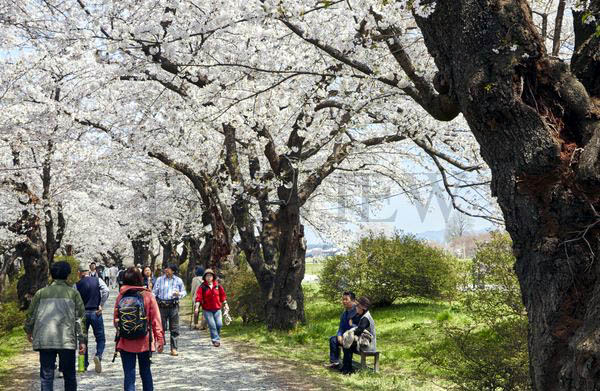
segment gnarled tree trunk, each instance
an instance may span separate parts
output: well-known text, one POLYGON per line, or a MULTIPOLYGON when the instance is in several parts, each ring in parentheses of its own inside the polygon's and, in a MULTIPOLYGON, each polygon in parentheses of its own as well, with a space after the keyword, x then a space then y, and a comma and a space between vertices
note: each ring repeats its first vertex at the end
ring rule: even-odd
POLYGON ((150 257, 150 246, 151 246, 149 233, 144 232, 131 240, 134 256, 134 266, 139 264, 143 266, 149 265, 150 257))
MULTIPOLYGON (((481 147, 481 153, 492 172, 492 190, 501 206, 517 260, 515 267, 528 313, 530 326, 529 339, 530 367, 534 389, 539 391, 600 389, 600 241, 600 167, 597 162, 600 145, 598 74, 588 70, 598 68, 598 38, 580 40, 596 47, 579 65, 587 79, 578 80, 570 71, 568 65, 548 56, 530 16, 526 0, 438 0, 433 14, 426 18, 416 18, 438 67, 438 91, 446 102, 453 102, 463 114, 481 147)), ((582 55, 588 47, 578 46, 578 52, 582 55)))
POLYGON ((306 246, 304 236, 304 228, 300 221, 300 211, 297 202, 281 208, 279 213, 277 224, 279 228, 279 243, 278 247, 279 253, 278 264, 272 286, 271 298, 267 303, 267 324, 270 329, 292 329, 299 323, 305 323, 304 298, 301 284, 305 274, 305 258, 306 246))
POLYGON ((26 239, 17 244, 15 248, 15 256, 20 258, 25 272, 19 280, 17 284, 17 290, 18 298, 21 309, 27 309, 35 293, 48 284, 49 272, 45 244, 43 240, 42 235, 39 218, 35 215, 30 214, 26 211, 24 211, 20 220, 13 228, 15 232, 25 235, 26 239))

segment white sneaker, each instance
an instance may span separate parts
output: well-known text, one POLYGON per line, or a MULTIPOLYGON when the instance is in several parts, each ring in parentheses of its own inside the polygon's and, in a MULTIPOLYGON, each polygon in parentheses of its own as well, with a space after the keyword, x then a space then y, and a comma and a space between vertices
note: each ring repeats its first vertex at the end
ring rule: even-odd
POLYGON ((95 371, 98 373, 101 373, 102 371, 102 367, 100 358, 98 356, 94 356, 95 371))

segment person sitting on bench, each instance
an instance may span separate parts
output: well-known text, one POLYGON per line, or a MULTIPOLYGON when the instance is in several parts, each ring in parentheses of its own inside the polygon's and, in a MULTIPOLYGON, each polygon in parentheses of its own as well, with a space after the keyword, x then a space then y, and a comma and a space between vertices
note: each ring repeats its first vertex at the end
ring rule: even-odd
POLYGON ((345 291, 342 296, 342 303, 344 310, 340 317, 340 321, 336 336, 329 337, 330 355, 330 362, 324 366, 327 368, 334 369, 339 369, 340 365, 340 350, 342 346, 342 337, 345 332, 351 328, 351 319, 356 326, 360 318, 357 313, 356 309, 355 294, 350 291, 345 291))
MULTIPOLYGON (((371 336, 371 340, 368 346, 361 351, 370 352, 376 352, 376 342, 375 323, 369 311, 370 303, 369 299, 364 296, 358 299, 358 303, 356 307, 357 312, 361 319, 356 324, 353 320, 350 327, 357 326, 349 331, 357 337, 361 336, 365 330, 369 332, 371 336)), ((358 344, 355 340, 349 348, 343 347, 343 364, 341 370, 342 374, 350 374, 354 372, 352 365, 352 357, 353 353, 359 353, 358 344)))

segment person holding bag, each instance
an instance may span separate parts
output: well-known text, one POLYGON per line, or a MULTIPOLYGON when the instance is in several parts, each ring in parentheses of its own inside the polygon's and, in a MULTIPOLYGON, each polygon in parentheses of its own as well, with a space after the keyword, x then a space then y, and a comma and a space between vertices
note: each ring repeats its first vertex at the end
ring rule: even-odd
POLYGON ((117 335, 118 339, 116 348, 120 353, 124 374, 124 391, 135 391, 135 377, 136 359, 140 366, 139 371, 142 381, 144 391, 153 391, 153 380, 150 366, 152 351, 162 352, 164 345, 164 333, 157 301, 151 291, 143 286, 143 277, 139 269, 130 266, 123 275, 123 285, 116 300, 114 311, 114 324, 117 329, 117 335))
POLYGON ((199 307, 201 306, 209 328, 213 346, 220 347, 220 331, 223 325, 223 321, 221 308, 226 301, 226 295, 223 288, 216 280, 214 272, 210 269, 205 269, 203 276, 203 282, 197 290, 196 294, 194 314, 199 314, 199 307))

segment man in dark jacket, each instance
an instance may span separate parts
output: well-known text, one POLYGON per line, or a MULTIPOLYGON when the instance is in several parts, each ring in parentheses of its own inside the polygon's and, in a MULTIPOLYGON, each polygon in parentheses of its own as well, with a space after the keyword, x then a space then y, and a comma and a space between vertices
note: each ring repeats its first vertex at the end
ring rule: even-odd
POLYGON ((357 314, 355 299, 355 294, 350 291, 345 291, 342 296, 342 304, 344 308, 344 311, 341 315, 338 330, 336 335, 329 338, 330 352, 330 362, 325 365, 327 368, 338 369, 340 365, 340 350, 342 346, 342 337, 344 333, 352 327, 350 320, 355 326, 360 318, 357 314))
POLYGON ((71 271, 69 263, 62 261, 51 264, 50 273, 53 280, 50 286, 37 291, 29 308, 24 328, 29 340, 33 345, 34 350, 39 351, 40 357, 41 391, 53 391, 54 374, 57 354, 64 376, 64 390, 69 391, 77 390, 75 366, 75 350, 78 345, 80 354, 86 349, 85 340, 81 323, 85 313, 84 305, 80 294, 65 282, 71 271))
MULTIPOLYGON (((102 309, 109 295, 109 290, 105 283, 101 278, 88 276, 89 269, 85 263, 79 264, 79 273, 80 279, 76 286, 83 300, 85 307, 85 329, 86 335, 89 326, 91 325, 93 330, 96 342, 96 353, 94 357, 95 371, 99 374, 102 370, 101 361, 106 342, 105 337, 102 313, 102 309)), ((85 354, 85 367, 86 371, 89 364, 88 357, 88 351, 86 347, 85 354)))

